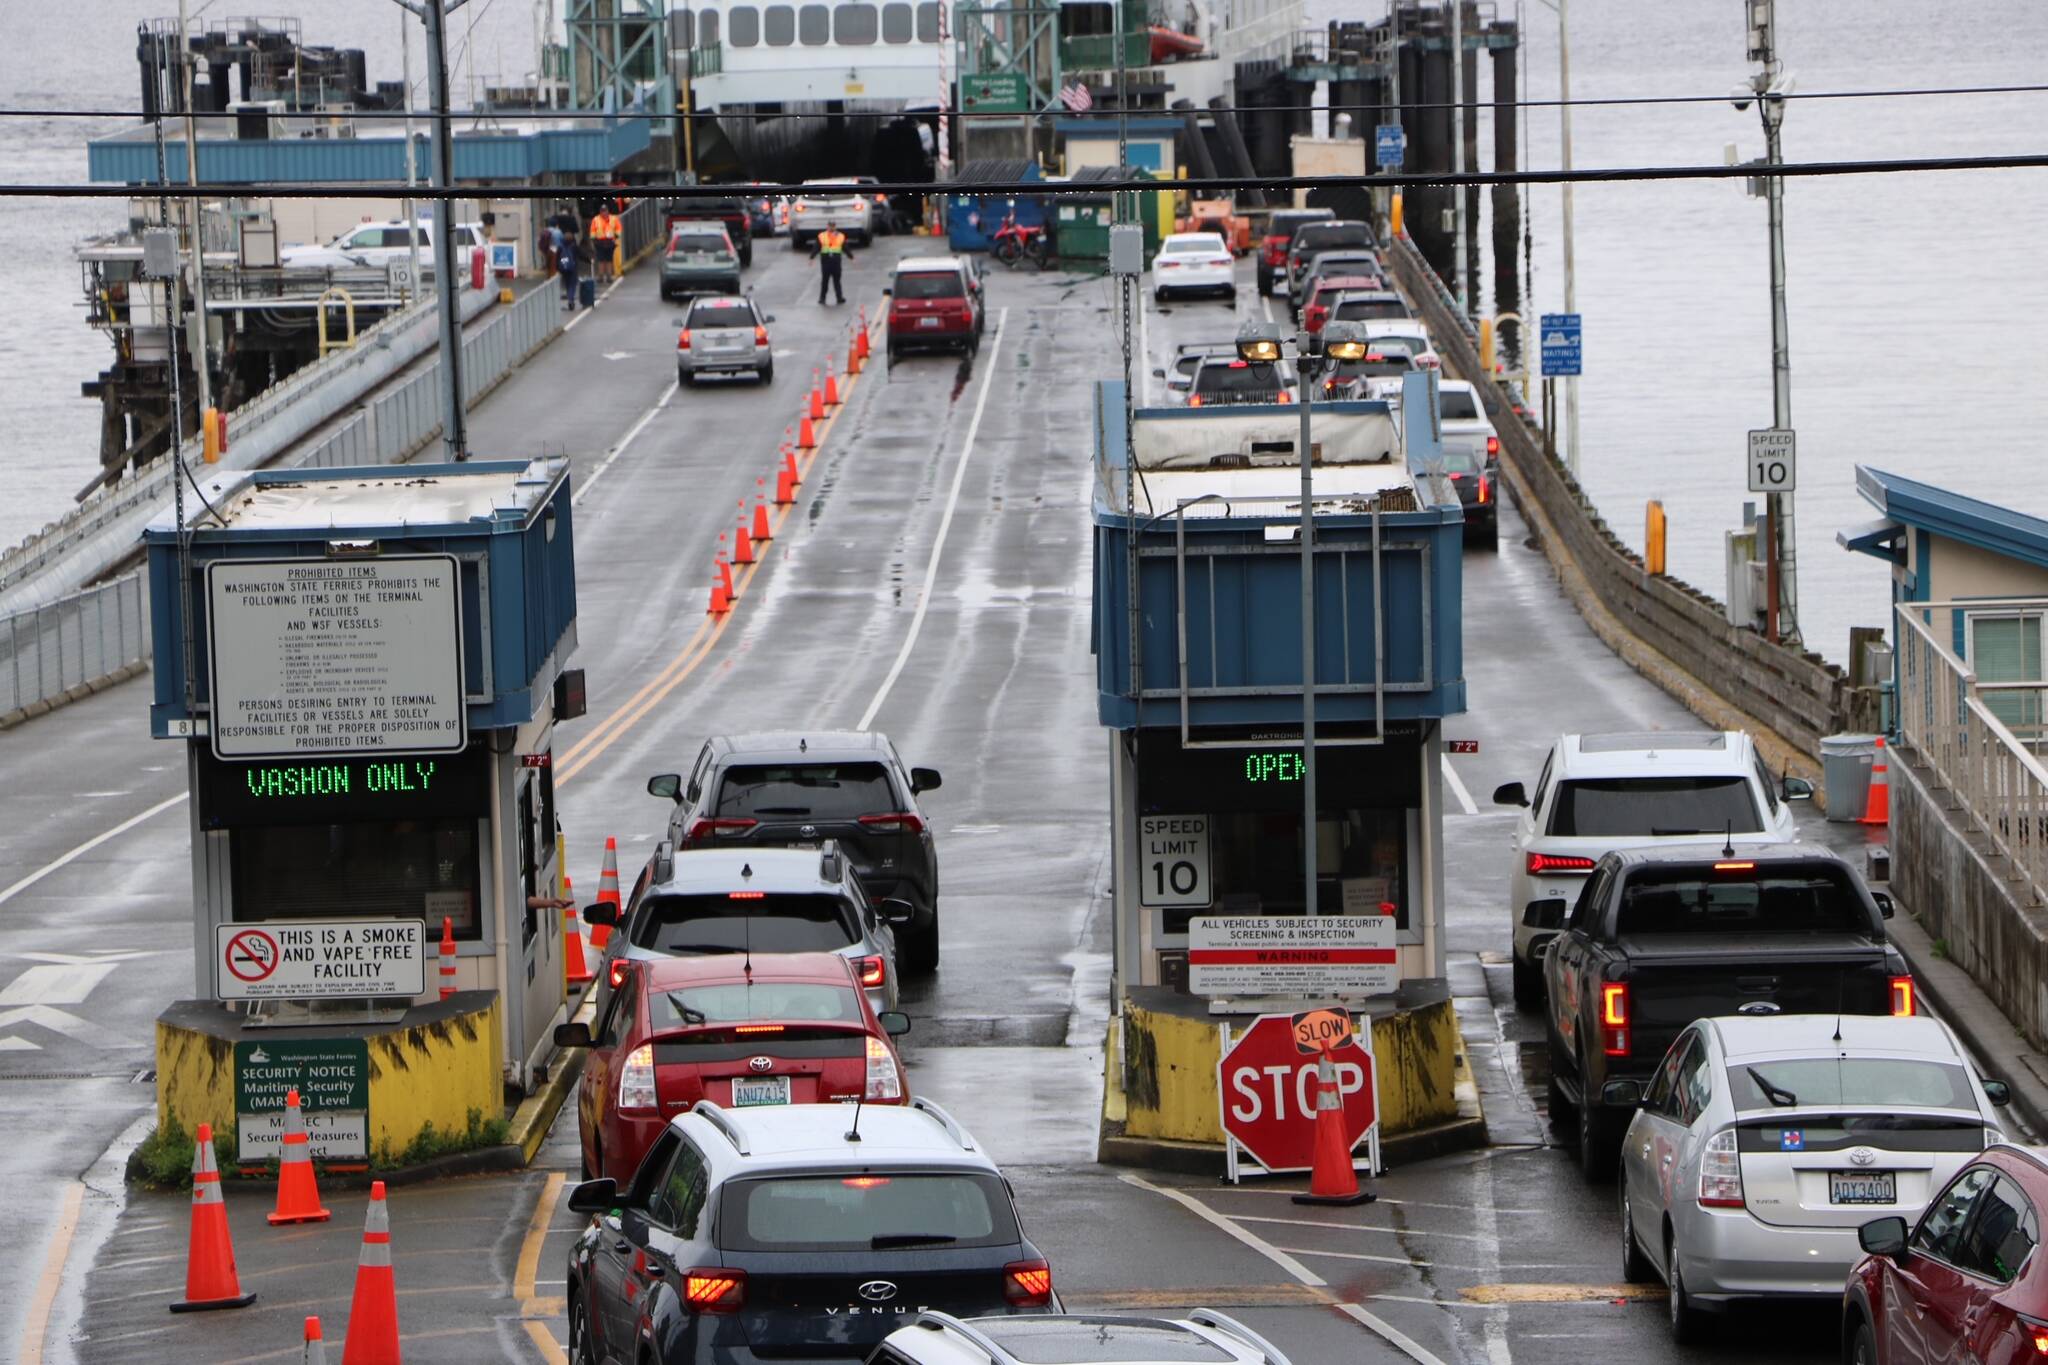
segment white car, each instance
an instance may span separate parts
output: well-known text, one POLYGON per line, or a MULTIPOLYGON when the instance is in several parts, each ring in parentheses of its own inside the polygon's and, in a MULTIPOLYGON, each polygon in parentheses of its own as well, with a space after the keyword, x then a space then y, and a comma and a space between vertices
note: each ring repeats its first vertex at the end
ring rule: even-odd
POLYGON ((1164 301, 1170 293, 1211 292, 1235 298, 1234 260, 1221 234, 1210 232, 1171 234, 1163 240, 1153 262, 1153 295, 1156 301, 1164 301))
MULTIPOLYGON (((280 252, 280 265, 286 268, 346 269, 351 268, 382 268, 390 262, 410 260, 411 249, 404 220, 362 223, 322 245, 289 245, 280 252)), ((452 226, 458 269, 468 269, 470 253, 486 240, 481 223, 463 223, 452 226)), ((418 223, 421 274, 430 276, 435 268, 433 256, 433 219, 421 218, 418 223)))
POLYGON ((1495 803, 1522 808, 1511 843, 1510 910, 1513 920, 1513 982, 1516 1005, 1532 1011, 1542 1004, 1541 957, 1562 926, 1564 914, 1601 857, 1618 848, 1722 844, 1732 839, 1750 843, 1795 842, 1797 828, 1788 802, 1812 798, 1813 785, 1797 777, 1774 778, 1746 732, 1665 732, 1560 735, 1552 746, 1531 793, 1519 782, 1504 783, 1492 794, 1495 803))
POLYGON ((1353 323, 1370 346, 1383 341, 1403 348, 1414 358, 1417 369, 1442 369, 1442 361, 1423 323, 1418 318, 1365 320, 1353 323))
POLYGON ((806 190, 792 202, 789 215, 789 233, 792 249, 807 248, 829 226, 845 233, 855 245, 865 247, 873 242, 873 205, 871 196, 859 193, 818 193, 808 187, 852 184, 857 177, 805 180, 806 190))
POLYGON ((1499 442, 1497 433, 1487 416, 1474 385, 1467 381, 1445 379, 1439 382, 1440 440, 1447 450, 1461 451, 1483 466, 1490 475, 1498 474, 1499 442))
POLYGON ((1702 1307, 1761 1297, 1805 1297, 1839 1304, 1849 1270, 1862 1256, 1857 1229, 1875 1216, 1903 1216, 1910 1224, 1968 1161, 2005 1135, 1994 1107, 2010 1098, 2004 1083, 1980 1081, 1948 1026, 1928 1016, 1782 1015, 1768 1013, 1700 1019, 1678 1037, 1649 1083, 1610 1081, 1602 1097, 1615 1104, 1640 1103, 1622 1144, 1619 1201, 1623 1275, 1626 1281, 1666 1280, 1671 1334, 1682 1343, 1696 1334, 1702 1307))
POLYGON ((1179 1320, 1102 1314, 1008 1315, 963 1319, 941 1312, 923 1311, 912 1324, 894 1330, 868 1360, 869 1365, 1031 1365, 1035 1362, 1059 1361, 1074 1365, 1165 1365, 1169 1362, 1211 1362, 1215 1365, 1289 1365, 1288 1358, 1250 1327, 1216 1310, 1196 1308, 1179 1320))

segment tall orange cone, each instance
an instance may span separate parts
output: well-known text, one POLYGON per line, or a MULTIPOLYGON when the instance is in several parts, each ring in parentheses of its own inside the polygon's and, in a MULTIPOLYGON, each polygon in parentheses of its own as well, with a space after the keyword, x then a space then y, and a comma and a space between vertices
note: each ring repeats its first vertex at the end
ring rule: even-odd
MULTIPOLYGON (((731 607, 729 593, 720 578, 714 577, 710 592, 710 600, 707 614, 716 615, 723 615, 729 612, 731 607)), ((598 930, 604 927, 593 925, 593 941, 598 930)))
POLYGON ((1325 1045, 1318 1060, 1313 1163, 1309 1193, 1293 1195, 1293 1203, 1347 1206, 1374 1201, 1374 1195, 1359 1188, 1346 1131, 1342 1100, 1331 1048, 1325 1045))
POLYGON ((1876 748, 1865 813, 1860 820, 1863 824, 1884 825, 1889 823, 1889 796, 1888 767, 1883 736, 1878 736, 1875 742, 1876 748))
POLYGON ((812 416, 807 413, 801 420, 798 431, 797 448, 804 451, 816 450, 817 440, 812 416))
MULTIPOLYGON (((607 836, 598 894, 598 901, 613 907, 616 912, 622 909, 618 874, 616 837, 607 836)), ((607 946, 611 931, 611 926, 599 924, 592 927, 592 947, 601 951, 607 946)))
MULTIPOLYGON (((594 980, 594 974, 587 964, 577 911, 575 906, 571 878, 565 873, 563 879, 563 896, 572 903, 564 908, 565 977, 569 986, 580 986, 594 980)), ((714 587, 714 599, 718 590, 714 587)))
POLYGON ((855 340, 857 354, 863 361, 870 356, 869 327, 865 314, 864 305, 859 312, 859 322, 855 340))
POLYGON ((809 394, 806 416, 813 421, 822 420, 825 415, 825 404, 823 392, 814 381, 814 385, 809 394))
POLYGON ((828 368, 824 378, 823 401, 827 407, 837 407, 841 402, 836 382, 836 377, 828 368))
MULTIPOLYGON (((761 493, 757 492, 754 509, 752 537, 756 543, 769 541, 774 537, 766 505, 761 493)), ((764 480, 757 480, 757 484, 764 484, 764 480)))
POLYGON ((320 1320, 317 1316, 310 1316, 305 1319, 304 1328, 304 1345, 301 1365, 327 1365, 327 1359, 320 1320))
POLYGON ((728 603, 735 601, 739 595, 732 576, 729 562, 721 555, 715 562, 716 575, 728 603))
POLYGON ((446 1000, 456 993, 457 961, 456 946, 452 930, 452 917, 444 916, 443 927, 438 956, 439 999, 446 1000))
POLYGON ((777 506, 788 506, 795 502, 795 490, 793 477, 790 469, 786 466, 778 469, 776 489, 774 500, 777 506))
POLYGON ((294 1087, 287 1091, 285 1115, 286 1127, 280 1156, 276 1205, 268 1220, 272 1226, 329 1220, 329 1209, 321 1207, 298 1090, 294 1087))
POLYGON ((849 375, 858 375, 862 368, 862 359, 859 348, 858 342, 849 342, 846 370, 849 375))
POLYGON ((196 1133, 193 1178, 192 1210, 185 1298, 168 1306, 175 1313, 237 1308, 253 1303, 256 1293, 241 1293, 216 1161, 211 1124, 201 1123, 196 1133))
POLYGON ((789 476, 792 488, 800 485, 802 476, 793 446, 785 444, 783 448, 784 468, 789 476))
POLYGON ((756 558, 747 525, 743 520, 736 530, 733 563, 743 565, 754 563, 756 558))
POLYGON ((371 1189, 341 1365, 402 1365, 385 1185, 376 1180, 371 1189))

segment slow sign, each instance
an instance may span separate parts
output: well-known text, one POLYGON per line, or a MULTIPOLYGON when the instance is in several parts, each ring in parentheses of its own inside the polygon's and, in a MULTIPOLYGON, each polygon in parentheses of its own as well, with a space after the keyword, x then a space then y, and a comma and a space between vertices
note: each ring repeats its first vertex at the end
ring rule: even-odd
MULTIPOLYGON (((1218 1083, 1222 1125, 1229 1138, 1269 1171, 1306 1170, 1312 1165, 1318 1057, 1304 1055, 1298 1046, 1292 1015, 1261 1015, 1218 1062, 1218 1083)), ((1373 1135, 1377 1122, 1376 1078, 1369 1031, 1364 1032, 1365 1047, 1357 1032, 1331 1050, 1350 1147, 1373 1135)))
POLYGON ((1316 1055, 1328 1048, 1335 1048, 1350 1040, 1352 1033, 1352 1020, 1349 1011, 1340 1007, 1331 1007, 1294 1014, 1290 1019, 1296 1050, 1307 1055, 1316 1055))
POLYGON ((356 921, 293 920, 227 924, 216 927, 216 998, 227 1000, 413 997, 425 992, 425 922, 414 919, 377 919, 356 921))

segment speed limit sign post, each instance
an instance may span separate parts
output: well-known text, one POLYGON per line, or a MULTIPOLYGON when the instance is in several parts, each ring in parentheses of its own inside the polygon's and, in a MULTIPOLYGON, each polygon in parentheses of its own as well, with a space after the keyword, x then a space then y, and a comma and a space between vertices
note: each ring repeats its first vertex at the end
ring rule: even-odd
POLYGON ((1147 907, 1208 906, 1212 899, 1207 815, 1147 815, 1140 819, 1140 850, 1141 904, 1147 907))
POLYGON ((1796 449, 1795 432, 1789 429, 1774 428, 1748 431, 1748 491, 1755 493, 1787 493, 1796 491, 1796 449))

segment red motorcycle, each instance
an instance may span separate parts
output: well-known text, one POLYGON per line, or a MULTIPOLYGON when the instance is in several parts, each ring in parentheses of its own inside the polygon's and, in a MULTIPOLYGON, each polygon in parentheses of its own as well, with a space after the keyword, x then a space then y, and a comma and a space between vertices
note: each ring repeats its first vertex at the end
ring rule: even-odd
POLYGON ((1042 225, 1023 226, 1017 223, 1013 205, 999 227, 992 235, 994 258, 1012 268, 1021 262, 1028 262, 1040 270, 1047 264, 1049 249, 1046 228, 1042 225))

